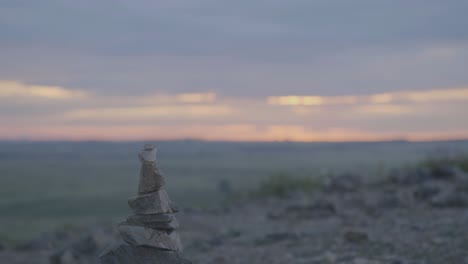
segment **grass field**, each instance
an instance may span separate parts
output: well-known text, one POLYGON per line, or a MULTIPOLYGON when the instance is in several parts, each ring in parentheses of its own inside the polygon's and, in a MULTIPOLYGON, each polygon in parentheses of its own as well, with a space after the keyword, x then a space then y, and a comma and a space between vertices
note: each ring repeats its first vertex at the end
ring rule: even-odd
MULTIPOLYGON (((138 181, 139 165, 137 154, 143 143, 139 142, 114 143, 102 142, 1 142, 0 147, 0 240, 14 243, 31 237, 41 232, 63 227, 70 227, 92 223, 117 221, 129 213, 126 203, 127 198, 135 195, 138 181)), ((369 177, 381 177, 391 168, 414 163, 434 154, 444 155, 456 152, 468 152, 468 141, 450 142, 413 143, 403 142, 363 143, 233 143, 186 141, 157 142, 159 164, 168 181, 167 188, 172 199, 182 207, 209 207, 219 205, 223 198, 220 188, 220 182, 228 183, 235 191, 254 189, 260 181, 273 174, 282 172, 289 175, 321 177, 326 174, 353 171, 369 177)))

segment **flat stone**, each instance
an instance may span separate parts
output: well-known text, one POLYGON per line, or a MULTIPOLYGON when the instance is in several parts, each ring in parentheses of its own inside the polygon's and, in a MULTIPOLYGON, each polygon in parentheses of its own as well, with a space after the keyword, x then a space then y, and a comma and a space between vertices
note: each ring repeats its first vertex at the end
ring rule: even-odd
POLYGON ((143 195, 140 195, 134 198, 129 199, 128 203, 130 207, 134 212, 136 214, 169 214, 174 212, 174 206, 165 190, 159 190, 159 191, 143 195))
POLYGON ((140 226, 148 227, 155 229, 169 230, 173 230, 179 228, 179 224, 175 216, 171 214, 158 214, 154 215, 133 215, 127 218, 127 220, 121 224, 127 225, 140 226))
POLYGON ((183 257, 181 253, 170 251, 164 251, 153 248, 145 247, 135 247, 121 241, 115 244, 104 251, 99 257, 102 264, 191 264, 191 262, 183 257))
POLYGON ((140 194, 144 194, 160 190, 165 184, 165 178, 159 170, 155 162, 149 162, 143 161, 141 167, 140 172, 140 176, 138 192, 140 194))
POLYGON ((118 229, 124 241, 133 246, 146 246, 165 250, 178 251, 182 251, 183 248, 178 234, 176 231, 168 232, 140 226, 120 225, 118 229))

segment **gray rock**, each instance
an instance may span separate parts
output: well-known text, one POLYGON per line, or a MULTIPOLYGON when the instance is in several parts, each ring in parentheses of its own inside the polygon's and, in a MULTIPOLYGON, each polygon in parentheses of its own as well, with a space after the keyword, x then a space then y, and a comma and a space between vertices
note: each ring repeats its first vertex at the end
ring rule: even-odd
POLYGON ((153 248, 147 247, 134 247, 123 242, 119 242, 104 251, 99 257, 101 264, 191 264, 191 262, 183 257, 181 253, 170 251, 164 251, 153 248))
POLYGON ((459 168, 455 166, 449 165, 439 165, 434 167, 421 167, 409 169, 408 168, 398 169, 392 170, 389 177, 391 182, 399 184, 418 184, 433 180, 444 181, 468 181, 468 174, 459 168))
POLYGON ((445 189, 441 185, 436 183, 430 182, 422 184, 415 189, 413 193, 414 198, 421 201, 426 201, 431 199, 442 192, 445 189))
POLYGON ((230 230, 227 232, 213 235, 213 236, 207 239, 197 239, 193 240, 191 244, 188 246, 189 250, 194 251, 194 250, 200 252, 209 252, 214 248, 222 245, 227 241, 231 239, 240 237, 242 234, 242 232, 238 230, 230 230))
POLYGON ((397 194, 398 193, 392 192, 384 191, 379 194, 376 199, 375 204, 378 209, 386 209, 397 208, 403 206, 402 202, 397 194))
POLYGON ((408 260, 400 259, 393 259, 388 261, 388 264, 424 264, 427 262, 421 261, 408 260))
POLYGON ((170 207, 172 212, 175 213, 179 212, 179 209, 177 205, 174 201, 169 200, 169 207, 170 207))
POLYGON ((257 239, 254 241, 255 245, 259 246, 261 245, 262 246, 281 242, 286 241, 295 241, 300 240, 301 236, 300 234, 289 232, 277 232, 279 233, 274 233, 266 234, 264 237, 257 239))
POLYGON ((178 233, 175 231, 169 232, 138 226, 120 225, 118 229, 124 241, 133 246, 146 246, 165 250, 178 251, 182 251, 183 248, 178 233))
POLYGON ((460 173, 464 173, 458 167, 450 165, 438 165, 440 166, 436 166, 431 169, 432 177, 432 178, 436 179, 445 180, 454 180, 458 177, 460 173))
POLYGON ((325 183, 326 188, 333 191, 341 191, 339 192, 348 191, 355 191, 361 187, 363 183, 362 179, 359 175, 351 173, 346 173, 336 176, 330 176, 325 183))
POLYGON ((382 190, 378 192, 363 192, 358 195, 353 196, 346 199, 346 204, 342 204, 342 211, 346 213, 353 210, 347 210, 352 208, 361 209, 358 211, 366 213, 366 215, 373 217, 379 217, 385 212, 389 210, 405 207, 406 206, 402 197, 398 194, 396 190, 390 190, 382 190))
POLYGON ((142 151, 138 154, 138 156, 141 162, 148 162, 155 163, 156 161, 156 156, 157 150, 154 144, 145 144, 142 151))
POLYGON ((0 243, 0 251, 5 250, 7 248, 5 244, 1 242, 0 243))
POLYGON ((154 162, 143 162, 141 166, 140 175, 140 179, 138 191, 139 194, 144 194, 154 192, 160 190, 162 186, 164 186, 166 182, 164 176, 163 176, 154 162))
POLYGON ((167 230, 173 230, 178 228, 179 224, 177 220, 174 215, 170 214, 158 214, 156 215, 133 215, 127 218, 127 220, 122 224, 131 225, 149 227, 149 228, 167 230))
POLYGON ((364 258, 358 257, 353 260, 352 264, 383 264, 383 263, 377 260, 366 259, 364 258))
POLYGON ((130 207, 134 212, 136 214, 169 214, 175 212, 174 209, 177 210, 172 202, 171 202, 167 193, 165 190, 159 190, 159 191, 143 195, 140 195, 134 198, 129 199, 128 203, 130 207))
POLYGON ((456 179, 460 181, 468 182, 468 171, 464 171, 464 170, 458 167, 456 167, 456 179))
POLYGON ((138 190, 138 194, 144 194, 160 190, 165 184, 165 179, 159 170, 156 164, 156 149, 154 145, 150 144, 145 144, 144 149, 140 152, 138 156, 142 164, 140 172, 140 178, 138 190))
POLYGON ((45 233, 38 236, 27 242, 16 247, 17 250, 24 251, 41 251, 57 249, 57 247, 61 245, 65 241, 70 238, 71 234, 67 232, 63 231, 59 231, 51 233, 45 233))
POLYGON ((324 200, 319 200, 306 205, 291 205, 287 207, 282 211, 278 213, 274 213, 267 215, 273 219, 284 219, 282 218, 291 219, 304 219, 319 218, 328 217, 332 216, 336 214, 336 210, 335 205, 331 202, 324 200))
POLYGON ((69 264, 88 263, 93 259, 97 260, 95 257, 99 249, 98 242, 92 235, 85 235, 79 239, 71 242, 67 244, 60 249, 56 251, 51 255, 49 259, 51 264, 69 264))
POLYGON ((445 192, 436 196, 432 199, 430 203, 433 207, 444 208, 463 208, 468 207, 468 195, 464 193, 449 192, 445 192))
POLYGON ((404 185, 412 184, 416 184, 424 182, 432 179, 432 173, 430 169, 423 167, 419 167, 421 168, 409 169, 395 169, 390 172, 389 178, 390 182, 398 184, 406 184, 404 185))
POLYGON ((352 243, 362 243, 367 242, 369 241, 369 237, 367 233, 359 231, 346 231, 343 236, 345 241, 352 243))
POLYGON ((468 193, 468 181, 465 181, 458 183, 455 188, 455 189, 457 192, 461 192, 468 193))
POLYGON ((293 208, 295 207, 289 207, 288 210, 289 212, 293 212, 295 211, 300 214, 302 213, 302 217, 328 217, 336 214, 336 208, 334 204, 332 202, 324 200, 318 200, 308 205, 303 207, 302 209, 299 207, 293 208))

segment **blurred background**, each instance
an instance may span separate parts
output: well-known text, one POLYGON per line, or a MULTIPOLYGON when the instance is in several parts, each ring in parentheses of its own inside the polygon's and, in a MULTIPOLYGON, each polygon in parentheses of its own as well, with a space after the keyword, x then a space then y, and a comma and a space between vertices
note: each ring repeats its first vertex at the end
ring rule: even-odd
POLYGON ((281 175, 281 179, 308 178, 325 180, 332 175, 347 173, 357 174, 369 181, 378 181, 396 168, 420 165, 433 157, 466 164, 468 149, 468 20, 466 13, 468 2, 459 0, 443 1, 422 0, 408 1, 335 0, 295 1, 125 0, 80 1, 62 0, 25 1, 1 0, 0 9, 0 243, 13 248, 45 232, 95 224, 110 225, 129 214, 125 199, 136 195, 139 169, 137 154, 146 142, 155 143, 158 149, 158 162, 168 181, 168 194, 186 210, 207 210, 240 200, 262 189, 271 178, 281 175))
MULTIPOLYGON (((172 199, 183 208, 208 209, 222 206, 231 199, 240 200, 251 192, 260 191, 262 184, 281 175, 299 179, 311 177, 321 180, 333 175, 345 173, 354 173, 372 181, 385 177, 393 168, 421 163, 429 158, 449 158, 468 153, 468 141, 411 143, 407 142, 334 143, 277 142, 259 143, 242 143, 191 141, 163 141, 155 142, 158 148, 158 163, 168 182, 166 187, 172 199)), ((58 228, 70 228, 97 223, 108 224, 118 222, 130 213, 127 203, 128 198, 136 196, 138 184, 140 165, 137 154, 142 148, 144 142, 2 142, 0 146, 0 186, 1 238, 10 243, 20 243, 46 231, 52 231, 58 228)))

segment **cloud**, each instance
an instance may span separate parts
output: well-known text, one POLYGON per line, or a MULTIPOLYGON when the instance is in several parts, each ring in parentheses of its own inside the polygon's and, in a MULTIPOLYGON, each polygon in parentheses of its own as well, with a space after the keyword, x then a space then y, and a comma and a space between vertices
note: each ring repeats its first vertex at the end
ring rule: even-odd
POLYGON ((191 119, 201 119, 216 116, 227 116, 235 112, 232 108, 222 105, 165 105, 167 106, 130 107, 108 108, 83 109, 73 110, 65 114, 64 118, 73 120, 77 119, 110 121, 115 120, 155 120, 155 118, 172 119, 176 118, 178 119, 182 118, 191 119))
POLYGON ((202 55, 225 53, 236 55, 277 58, 284 57, 274 52, 284 48, 289 52, 297 51, 302 53, 311 45, 323 51, 374 47, 380 45, 403 45, 435 41, 466 40, 468 35, 462 22, 467 20, 463 11, 468 5, 466 1, 454 0, 446 2, 417 0, 409 2, 402 0, 380 3, 370 0, 358 0, 349 3, 337 0, 325 0, 311 1, 295 0, 286 2, 282 1, 236 1, 188 0, 180 1, 162 0, 157 2, 147 1, 134 2, 105 0, 97 2, 89 0, 75 1, 61 1, 46 0, 39 2, 29 2, 1 4, 2 22, 7 25, 8 39, 13 42, 25 42, 26 39, 36 44, 40 43, 62 47, 69 44, 71 48, 116 55, 141 54, 160 52, 171 54, 202 55))
POLYGON ((214 93, 183 93, 185 94, 180 94, 176 96, 176 101, 184 103, 201 103, 214 102, 216 99, 216 94, 214 93))
MULTIPOLYGON (((55 139, 85 140, 94 139, 121 140, 164 139, 182 139, 186 138, 210 140, 265 141, 285 140, 298 141, 358 141, 400 139, 404 138, 414 140, 460 138, 468 130, 468 126, 459 119, 467 110, 467 88, 449 88, 429 91, 403 91, 384 94, 332 96, 286 96, 280 99, 219 96, 210 92, 193 94, 171 94, 163 93, 146 95, 122 96, 92 94, 84 100, 57 100, 45 99, 47 104, 37 104, 31 101, 21 101, 7 100, 0 106, 0 124, 7 128, 0 133, 1 139, 36 139, 40 140, 55 139)), ((65 92, 70 89, 62 88, 65 92)))
POLYGON ((416 102, 423 102, 446 101, 451 101, 468 100, 468 88, 461 88, 459 89, 432 90, 421 92, 415 92, 397 93, 396 95, 405 99, 416 102))
POLYGON ((43 138, 56 136, 62 138, 94 137, 103 138, 108 130, 114 130, 111 138, 139 137, 192 137, 218 139, 289 139, 306 140, 368 137, 372 138, 400 136, 458 135, 468 129, 459 119, 467 111, 468 60, 467 1, 407 0, 381 1, 367 0, 345 1, 336 0, 246 1, 185 0, 137 1, 118 0, 42 1, 7 1, 0 1, 0 80, 14 80, 0 82, 0 125, 8 128, 7 135, 19 135, 43 138))
POLYGON ((357 96, 294 96, 288 95, 290 96, 271 96, 267 98, 267 103, 274 105, 278 105, 309 106, 315 106, 337 104, 353 104, 357 102, 357 96))
POLYGON ((138 93, 146 94, 161 86, 169 93, 197 93, 207 91, 233 96, 263 96, 289 93, 328 95, 371 93, 413 89, 419 90, 467 85, 468 81, 465 71, 468 59, 468 33, 465 29, 467 2, 460 0, 444 1, 387 1, 380 3, 370 0, 345 1, 333 0, 254 1, 170 0, 156 1, 63 1, 46 0, 42 1, 1 1, 0 6, 0 55, 5 62, 0 67, 0 78, 19 80, 30 83, 76 88, 86 87, 87 91, 120 94, 138 93))
POLYGON ((403 115, 407 114, 412 113, 412 108, 407 106, 396 105, 386 104, 380 104, 376 105, 368 105, 360 106, 355 109, 355 113, 358 114, 381 115, 403 115))
POLYGON ((21 98, 35 98, 55 100, 84 99, 83 98, 87 97, 87 93, 83 91, 79 90, 74 90, 66 89, 61 87, 53 86, 29 85, 14 81, 0 81, 0 99, 21 98))
MULTIPOLYGON (((444 89, 438 89, 422 91, 404 91, 384 93, 380 94, 362 95, 327 96, 319 96, 315 95, 303 96, 292 95, 282 96, 271 96, 267 98, 267 102, 272 105, 297 106, 309 106, 332 105, 351 105, 367 103, 376 104, 383 104, 395 102, 401 102, 405 103, 412 102, 432 102, 455 101, 468 101, 468 88, 448 88, 444 89)), ((372 107, 368 109, 378 109, 378 107, 372 107)), ((387 108, 387 110, 397 108, 391 107, 387 108)), ((391 111, 382 111, 385 112, 393 112, 391 111)), ((384 109, 382 106, 380 109, 384 109)))

